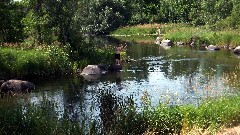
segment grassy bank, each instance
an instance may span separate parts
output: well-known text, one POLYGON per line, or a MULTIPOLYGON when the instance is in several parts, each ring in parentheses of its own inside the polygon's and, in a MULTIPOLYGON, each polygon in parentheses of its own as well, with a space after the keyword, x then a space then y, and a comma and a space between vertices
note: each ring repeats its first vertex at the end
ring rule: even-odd
POLYGON ((68 46, 51 45, 47 45, 35 47, 30 48, 19 45, 20 46, 15 46, 10 44, 9 46, 0 46, 0 76, 3 77, 5 76, 7 78, 1 78, 4 79, 15 77, 24 77, 39 76, 37 77, 44 76, 56 76, 68 74, 73 73, 79 69, 83 68, 89 64, 97 64, 104 63, 108 64, 112 60, 113 54, 113 48, 105 47, 107 48, 101 48, 93 46, 88 45, 82 46, 82 48, 79 47, 76 49, 72 47, 68 46))
POLYGON ((61 48, 54 46, 48 46, 48 47, 40 49, 27 49, 25 50, 20 48, 8 47, 1 47, 0 52, 0 67, 1 75, 4 76, 43 76, 48 75, 61 74, 69 72, 72 70, 71 63, 69 60, 68 54, 64 52, 61 48))
POLYGON ((162 36, 160 36, 164 39, 169 39, 175 42, 180 41, 185 42, 183 43, 188 43, 192 40, 195 40, 195 43, 198 45, 206 44, 207 45, 211 44, 221 46, 228 46, 235 47, 239 45, 240 45, 240 41, 239 30, 220 30, 222 31, 216 30, 212 30, 210 27, 206 26, 199 27, 195 27, 185 24, 149 24, 147 25, 140 25, 131 27, 127 27, 121 28, 111 33, 113 36, 126 35, 132 35, 136 36, 136 34, 141 36, 149 34, 152 35, 156 37, 157 35, 157 28, 161 28, 160 29, 162 36))
POLYGON ((110 134, 166 134, 172 133, 181 134, 202 134, 200 133, 215 134, 222 127, 230 127, 235 125, 240 122, 240 95, 218 98, 220 99, 211 99, 202 103, 198 106, 189 105, 177 106, 171 106, 164 104, 160 104, 156 107, 151 107, 148 97, 142 97, 143 101, 144 109, 138 110, 131 98, 123 101, 115 99, 116 97, 110 94, 105 94, 101 96, 101 107, 100 111, 101 123, 99 119, 86 121, 73 120, 69 118, 67 114, 64 114, 62 118, 57 117, 57 112, 54 108, 54 103, 50 101, 42 101, 39 106, 23 102, 22 103, 13 98, 9 99, 1 99, 0 102, 0 134, 47 134, 51 135, 56 134, 82 134, 86 133, 91 134, 97 134, 101 133, 110 134), (87 127, 84 123, 87 123, 90 122, 87 127))

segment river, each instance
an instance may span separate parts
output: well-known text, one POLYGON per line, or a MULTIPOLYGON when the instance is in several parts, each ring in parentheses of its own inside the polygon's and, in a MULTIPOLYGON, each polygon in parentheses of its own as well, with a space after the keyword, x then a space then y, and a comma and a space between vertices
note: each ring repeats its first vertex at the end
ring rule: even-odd
MULTIPOLYGON (((239 68, 239 58, 230 51, 222 49, 218 51, 207 51, 203 49, 194 49, 187 46, 180 47, 176 46, 167 49, 153 43, 155 42, 145 43, 127 42, 127 48, 126 52, 131 60, 129 63, 124 62, 122 63, 123 69, 119 72, 107 73, 95 80, 90 81, 86 80, 81 76, 54 78, 35 81, 36 86, 36 90, 32 92, 29 98, 30 102, 37 105, 44 100, 49 100, 55 102, 55 109, 59 115, 60 118, 67 115, 71 119, 79 120, 98 119, 105 101, 108 104, 112 104, 116 99, 124 101, 130 98, 137 107, 141 108, 144 98, 148 97, 152 106, 156 106, 160 103, 165 103, 171 105, 193 104, 197 105, 204 99, 232 94, 239 90, 238 86, 239 80, 232 77, 236 68, 239 68)), ((114 39, 110 41, 104 41, 99 43, 106 44, 117 44, 114 39)))

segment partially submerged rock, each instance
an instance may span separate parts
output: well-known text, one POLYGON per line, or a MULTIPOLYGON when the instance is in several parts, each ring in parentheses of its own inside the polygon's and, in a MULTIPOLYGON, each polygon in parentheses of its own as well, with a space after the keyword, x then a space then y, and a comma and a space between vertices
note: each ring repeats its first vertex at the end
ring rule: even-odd
POLYGON ((206 46, 205 48, 210 51, 216 50, 220 50, 220 47, 212 45, 208 45, 210 46, 206 46))
POLYGON ((18 80, 10 80, 3 82, 1 85, 1 93, 4 94, 11 94, 11 95, 15 93, 26 93, 31 92, 34 88, 35 90, 35 85, 32 83, 28 81, 18 80))
POLYGON ((81 75, 99 75, 103 74, 103 72, 101 68, 97 65, 87 65, 89 66, 85 67, 81 73, 81 75))
POLYGON ((176 42, 176 45, 179 46, 183 46, 184 44, 184 42, 180 41, 176 42))
POLYGON ((116 71, 122 70, 122 66, 120 65, 110 65, 108 69, 108 71, 113 71, 111 72, 116 71))
POLYGON ((234 48, 233 53, 238 54, 240 54, 240 46, 236 46, 238 47, 234 48))
POLYGON ((84 68, 80 75, 84 77, 84 79, 89 80, 95 80, 99 78, 102 74, 104 74, 109 71, 117 71, 122 70, 122 66, 120 65, 88 65, 88 66, 84 68))
POLYGON ((161 43, 162 46, 172 46, 173 44, 174 43, 170 40, 166 39, 167 40, 162 40, 161 43))

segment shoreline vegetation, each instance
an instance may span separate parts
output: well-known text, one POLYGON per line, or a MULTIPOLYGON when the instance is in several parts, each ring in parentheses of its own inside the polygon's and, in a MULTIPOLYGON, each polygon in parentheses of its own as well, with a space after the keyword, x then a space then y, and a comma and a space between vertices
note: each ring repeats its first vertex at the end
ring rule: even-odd
POLYGON ((20 78, 43 77, 57 76, 66 75, 77 75, 79 71, 89 64, 94 64, 105 63, 111 61, 113 53, 113 47, 109 45, 110 46, 105 46, 100 48, 95 45, 86 44, 76 49, 71 46, 66 45, 62 46, 58 43, 50 45, 43 45, 35 47, 31 47, 27 46, 27 47, 23 44, 18 45, 9 43, 11 44, 5 44, 0 47, 0 74, 2 77, 5 76, 5 78, 0 78, 4 80, 14 78, 20 78))
MULTIPOLYGON (((2 44, 0 52, 1 58, 0 63, 1 75, 15 76, 19 77, 28 76, 52 76, 64 74, 75 74, 89 64, 89 63, 94 64, 104 63, 109 64, 109 61, 112 61, 113 50, 113 46, 109 45, 99 48, 96 44, 92 43, 84 43, 77 44, 73 46, 67 45, 61 46, 61 43, 55 43, 51 45, 27 46, 25 43, 16 45, 17 44, 2 44), (94 57, 87 57, 92 56, 94 57)), ((232 49, 240 45, 240 38, 238 30, 221 30, 223 31, 212 30, 206 26, 204 27, 195 27, 185 24, 179 23, 181 24, 152 24, 138 25, 130 27, 126 27, 120 28, 113 32, 109 35, 123 41, 131 41, 143 43, 153 43, 159 34, 157 30, 160 29, 160 39, 169 39, 175 43, 178 42, 182 42, 186 45, 189 45, 190 41, 194 40, 197 48, 203 45, 215 45, 219 47, 223 47, 226 49, 232 49)))
MULTIPOLYGON (((114 98, 112 100, 116 100, 112 108, 108 108, 108 106, 102 106, 100 114, 102 119, 103 124, 98 120, 93 118, 88 121, 84 120, 73 119, 66 114, 64 114, 60 117, 54 102, 46 99, 45 99, 37 105, 26 102, 28 97, 25 97, 25 102, 19 102, 19 97, 14 98, 2 99, 0 101, 0 127, 1 125, 0 133, 4 135, 5 134, 66 134, 135 134, 194 134, 214 134, 223 132, 226 128, 230 128, 239 125, 240 119, 239 120, 240 112, 239 110, 240 106, 240 95, 222 97, 215 99, 210 99, 201 103, 199 106, 189 105, 183 105, 179 106, 169 105, 162 103, 155 107, 152 107, 149 101, 150 100, 146 93, 142 99, 143 107, 140 112, 131 99, 126 100, 123 102, 114 98)), ((110 95, 113 98, 112 93, 103 93, 102 97, 108 99, 110 95)))
MULTIPOLYGON (((143 97, 142 105, 144 105, 143 109, 139 112, 136 106, 131 102, 123 103, 116 103, 112 109, 111 120, 106 122, 104 127, 104 133, 128 134, 181 134, 214 134, 226 127, 232 127, 240 124, 240 94, 226 96, 210 99, 205 101, 198 106, 188 105, 174 106, 161 103, 156 107, 151 107, 149 96, 143 97)), ((87 121, 71 121, 68 117, 58 118, 54 106, 54 102, 50 101, 43 102, 40 106, 36 106, 33 104, 27 104, 23 105, 17 102, 13 99, 1 99, 0 113, 0 124, 1 128, 0 133, 5 134, 27 134, 31 133, 48 134, 83 134, 87 132, 89 134, 97 134, 99 128, 95 120, 91 121, 87 128, 84 124, 87 121), (45 105, 50 103, 52 106, 45 105)), ((52 46, 45 46, 34 48, 14 47, 8 46, 1 46, 0 52, 1 60, 0 68, 11 74, 18 73, 21 75, 43 75, 60 74, 72 71, 89 62, 86 58, 87 54, 82 55, 83 57, 78 57, 75 59, 70 59, 71 52, 71 48, 66 47, 60 47, 60 45, 52 46), (81 62, 75 61, 80 58, 81 62)), ((173 40, 174 42, 179 41, 187 42, 194 36, 199 38, 199 43, 216 44, 220 46, 228 45, 233 47, 239 44, 240 40, 236 31, 220 31, 216 32, 208 30, 204 28, 196 27, 191 27, 181 24, 159 25, 164 37, 173 40)), ((136 35, 149 34, 156 34, 157 26, 149 25, 138 26, 122 28, 112 33, 122 35, 124 32, 127 36, 133 33, 140 33, 136 35)), ((89 47, 91 55, 93 53, 101 59, 108 58, 112 55, 111 47, 106 49, 107 51, 103 51, 105 48, 89 47)), ((84 53, 83 52, 75 52, 74 55, 84 53)))
MULTIPOLYGON (((197 47, 210 44, 230 49, 240 45, 239 27, 240 25, 240 4, 238 0, 188 1, 176 1, 172 0, 156 1, 130 1, 128 0, 114 1, 56 0, 51 1, 29 0, 5 0, 0 2, 0 58, 0 80, 4 80, 14 78, 45 77, 69 74, 75 74, 85 66, 89 64, 97 64, 111 62, 113 50, 112 45, 107 46, 100 48, 94 43, 90 43, 84 39, 82 35, 95 34, 125 35, 127 37, 121 36, 116 36, 118 39, 144 43, 152 42, 156 39, 158 27, 160 28, 161 38, 171 40, 175 43, 181 41, 187 45, 193 40, 197 47), (128 25, 132 26, 120 28, 119 27, 128 25), (187 24, 180 23, 185 21, 187 24)), ((13 134, 117 134, 214 134, 222 128, 235 126, 240 123, 240 95, 238 94, 208 99, 198 106, 187 105, 179 106, 168 105, 161 103, 156 107, 152 107, 147 96, 143 96, 143 109, 139 112, 132 101, 121 103, 118 99, 111 100, 114 95, 113 93, 100 93, 102 98, 110 99, 113 104, 109 105, 105 103, 106 108, 101 110, 101 120, 99 125, 96 120, 88 121, 81 121, 72 119, 67 112, 63 112, 63 117, 59 118, 53 102, 46 99, 38 105, 32 104, 24 100, 13 97, 0 99, 0 134, 6 135, 13 134)), ((229 78, 239 80, 239 74, 240 70, 238 68, 229 78)), ((239 84, 235 84, 239 91, 239 84)))
MULTIPOLYGON (((153 42, 156 38, 159 35, 157 30, 160 29, 160 37, 163 39, 169 39, 174 42, 182 42, 186 45, 189 45, 190 40, 195 40, 195 42, 197 46, 206 45, 211 45, 209 44, 215 45, 221 47, 227 47, 230 49, 240 45, 240 34, 238 29, 232 30, 214 30, 216 29, 209 27, 211 26, 201 26, 195 27, 187 24, 181 23, 177 24, 150 24, 138 25, 130 27, 124 27, 120 28, 115 31, 113 31, 110 35, 115 37, 119 39, 123 39, 131 41, 135 41, 137 40, 133 40, 139 36, 141 36, 146 37, 145 43, 153 42), (155 36, 155 38, 150 38, 146 36, 155 36), (130 38, 125 38, 128 37, 130 38)), ((143 42, 145 41, 141 41, 139 42, 143 42)))

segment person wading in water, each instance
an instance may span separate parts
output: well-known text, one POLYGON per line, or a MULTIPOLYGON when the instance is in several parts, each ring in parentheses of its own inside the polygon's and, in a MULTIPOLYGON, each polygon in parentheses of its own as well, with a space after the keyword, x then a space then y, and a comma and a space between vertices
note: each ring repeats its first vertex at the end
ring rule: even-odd
POLYGON ((119 65, 120 65, 120 56, 121 50, 125 48, 127 45, 123 47, 122 45, 117 45, 115 48, 115 57, 116 63, 114 64, 119 65))

